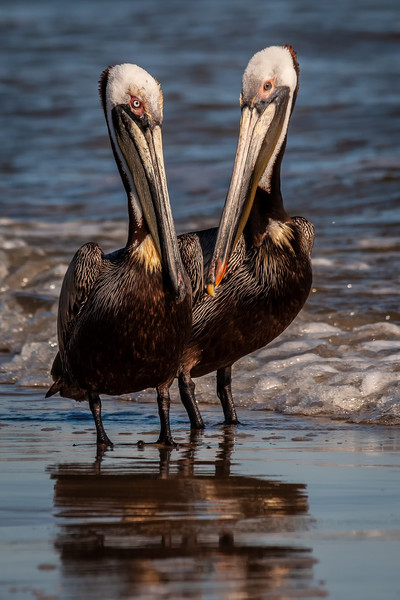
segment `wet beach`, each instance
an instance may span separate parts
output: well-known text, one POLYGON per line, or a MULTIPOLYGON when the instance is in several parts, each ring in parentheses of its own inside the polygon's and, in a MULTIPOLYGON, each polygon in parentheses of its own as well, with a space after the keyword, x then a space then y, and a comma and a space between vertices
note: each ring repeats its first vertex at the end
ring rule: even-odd
POLYGON ((0 598, 57 600, 84 598, 245 599, 328 598, 399 599, 400 513, 399 503, 400 224, 399 25, 397 2, 360 0, 320 4, 307 0, 185 3, 181 0, 140 2, 6 0, 2 4, 0 45, 6 58, 0 66, 0 171, 0 598), (100 73, 109 63, 137 62, 160 81, 164 94, 163 142, 169 190, 177 233, 217 226, 231 175, 240 118, 238 98, 243 71, 253 53, 271 44, 293 44, 300 63, 300 90, 290 126, 282 173, 283 197, 289 214, 306 216, 316 226, 312 292, 301 314, 276 341, 234 365, 233 389, 241 425, 225 429, 212 374, 195 381, 206 430, 192 435, 174 385, 171 426, 180 448, 169 452, 151 445, 159 431, 154 391, 104 400, 104 424, 116 448, 96 457, 94 427, 88 406, 59 398, 43 399, 50 382, 49 369, 57 349, 56 332, 57 301, 64 272, 76 249, 86 241, 97 241, 106 252, 125 245, 127 228, 126 200, 112 155, 97 90, 100 73))
POLYGON ((189 432, 185 415, 178 403, 173 406, 172 426, 179 446, 176 450, 161 449, 151 444, 158 436, 158 419, 155 404, 106 400, 104 424, 116 447, 96 456, 95 433, 88 407, 60 399, 49 418, 47 403, 38 392, 14 397, 15 417, 2 420, 1 443, 1 598, 41 599, 106 598, 223 598, 365 598, 399 598, 400 586, 397 570, 400 542, 399 472, 400 468, 400 429, 357 425, 322 419, 293 418, 258 410, 239 409, 240 427, 223 427, 219 408, 200 405, 208 428, 203 432, 189 432))

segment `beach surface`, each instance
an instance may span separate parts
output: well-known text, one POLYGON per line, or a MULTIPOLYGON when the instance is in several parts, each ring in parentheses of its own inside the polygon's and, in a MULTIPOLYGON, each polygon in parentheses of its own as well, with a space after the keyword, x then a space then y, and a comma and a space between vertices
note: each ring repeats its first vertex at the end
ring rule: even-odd
POLYGON ((353 424, 328 419, 297 417, 239 407, 240 426, 224 427, 220 406, 201 406, 206 424, 205 432, 190 432, 185 413, 178 402, 173 403, 171 421, 178 449, 170 450, 152 445, 158 434, 157 403, 107 399, 103 402, 105 427, 116 447, 101 454, 96 452, 94 425, 87 405, 56 398, 44 401, 42 391, 12 390, 12 408, 7 402, 7 386, 2 386, 0 498, 0 598, 53 600, 106 598, 234 600, 247 599, 328 598, 398 599, 400 595, 398 560, 400 553, 400 430, 396 427, 353 424))

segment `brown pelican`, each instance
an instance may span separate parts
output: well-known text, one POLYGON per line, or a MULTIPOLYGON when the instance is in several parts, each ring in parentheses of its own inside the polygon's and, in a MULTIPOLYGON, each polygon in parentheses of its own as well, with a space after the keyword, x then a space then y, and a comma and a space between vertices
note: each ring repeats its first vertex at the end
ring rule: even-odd
POLYGON ((302 217, 290 217, 284 208, 280 183, 280 168, 285 149, 288 125, 297 95, 299 69, 295 53, 290 46, 266 48, 252 57, 244 73, 242 82, 240 131, 232 177, 219 228, 180 236, 180 246, 185 267, 190 275, 195 261, 191 256, 191 248, 200 245, 204 256, 208 295, 194 296, 192 336, 182 355, 179 378, 181 396, 190 416, 192 427, 201 428, 203 424, 196 402, 192 378, 217 370, 217 393, 222 405, 226 423, 238 423, 231 391, 231 366, 240 358, 268 344, 287 328, 302 308, 309 294, 312 279, 311 258, 314 236, 314 229, 311 223, 302 217))
POLYGON ((159 443, 173 444, 169 424, 169 387, 176 374, 183 348, 189 337, 191 325, 191 288, 181 260, 171 212, 164 168, 161 133, 162 113, 162 93, 159 85, 146 71, 135 65, 123 64, 107 68, 100 77, 100 94, 114 156, 128 197, 129 219, 128 239, 124 248, 105 255, 97 243, 87 243, 78 250, 67 270, 60 293, 58 320, 58 336, 59 350, 52 367, 53 384, 46 396, 50 396, 59 391, 62 396, 80 400, 88 400, 95 421, 98 445, 112 445, 102 425, 100 394, 120 395, 152 387, 158 387, 158 403, 161 426, 159 443))

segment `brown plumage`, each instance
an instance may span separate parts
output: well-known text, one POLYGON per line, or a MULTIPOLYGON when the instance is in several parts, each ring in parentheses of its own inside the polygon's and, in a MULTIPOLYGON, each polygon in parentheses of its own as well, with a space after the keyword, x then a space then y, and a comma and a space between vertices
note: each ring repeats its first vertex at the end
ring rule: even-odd
POLYGON ((105 70, 101 80, 100 91, 113 151, 128 196, 129 218, 128 242, 124 248, 105 255, 96 243, 87 243, 79 249, 66 272, 60 295, 58 325, 59 350, 52 368, 54 383, 46 396, 59 392, 62 396, 88 401, 96 424, 98 444, 112 445, 102 426, 100 394, 116 395, 134 392, 150 387, 157 387, 161 427, 159 443, 173 444, 169 423, 169 387, 177 371, 182 352, 190 334, 191 322, 191 292, 190 283, 182 265, 171 214, 164 170, 161 140, 162 96, 157 82, 145 71, 134 65, 119 65, 105 70))
POLYGON ((241 98, 242 117, 237 154, 232 179, 219 229, 212 229, 180 236, 179 241, 184 265, 190 275, 199 256, 203 254, 205 279, 209 291, 215 298, 201 292, 194 295, 192 336, 183 353, 180 367, 179 382, 180 392, 194 428, 204 427, 197 405, 192 378, 217 370, 217 393, 223 408, 226 423, 237 423, 237 418, 231 392, 231 366, 240 358, 268 344, 286 329, 302 308, 309 294, 312 280, 311 255, 314 238, 314 229, 311 223, 302 217, 290 217, 284 208, 280 185, 280 168, 285 149, 287 129, 298 89, 298 65, 294 51, 288 47, 271 47, 255 55, 245 71, 241 98))

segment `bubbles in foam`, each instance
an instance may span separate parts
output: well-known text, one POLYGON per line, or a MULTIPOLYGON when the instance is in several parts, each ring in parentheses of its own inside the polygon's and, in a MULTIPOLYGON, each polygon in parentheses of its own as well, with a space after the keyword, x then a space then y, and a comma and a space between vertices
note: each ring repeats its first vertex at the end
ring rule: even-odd
POLYGON ((0 368, 0 382, 5 383, 16 383, 21 386, 36 387, 47 387, 51 384, 50 370, 56 351, 54 343, 32 342, 23 345, 20 353, 15 355, 11 360, 2 364, 0 368))
POLYGON ((314 343, 319 330, 321 337, 313 352, 307 352, 304 340, 297 346, 298 351, 303 350, 302 354, 293 356, 292 351, 296 349, 296 341, 286 342, 283 339, 289 335, 289 331, 281 337, 282 343, 276 342, 258 354, 260 372, 258 381, 254 388, 251 402, 263 408, 290 414, 313 416, 324 415, 360 422, 370 422, 386 424, 400 424, 399 397, 398 385, 400 376, 395 368, 393 357, 399 355, 393 353, 399 346, 400 327, 393 324, 381 323, 361 327, 353 332, 347 332, 313 323, 308 323, 303 328, 305 339, 311 332, 314 343), (339 334, 345 344, 333 345, 326 337, 326 332, 339 334), (272 358, 279 350, 283 356, 278 360, 268 360, 268 354, 272 358), (381 353, 378 366, 375 355, 381 353), (388 336, 392 339, 374 339, 388 336))

